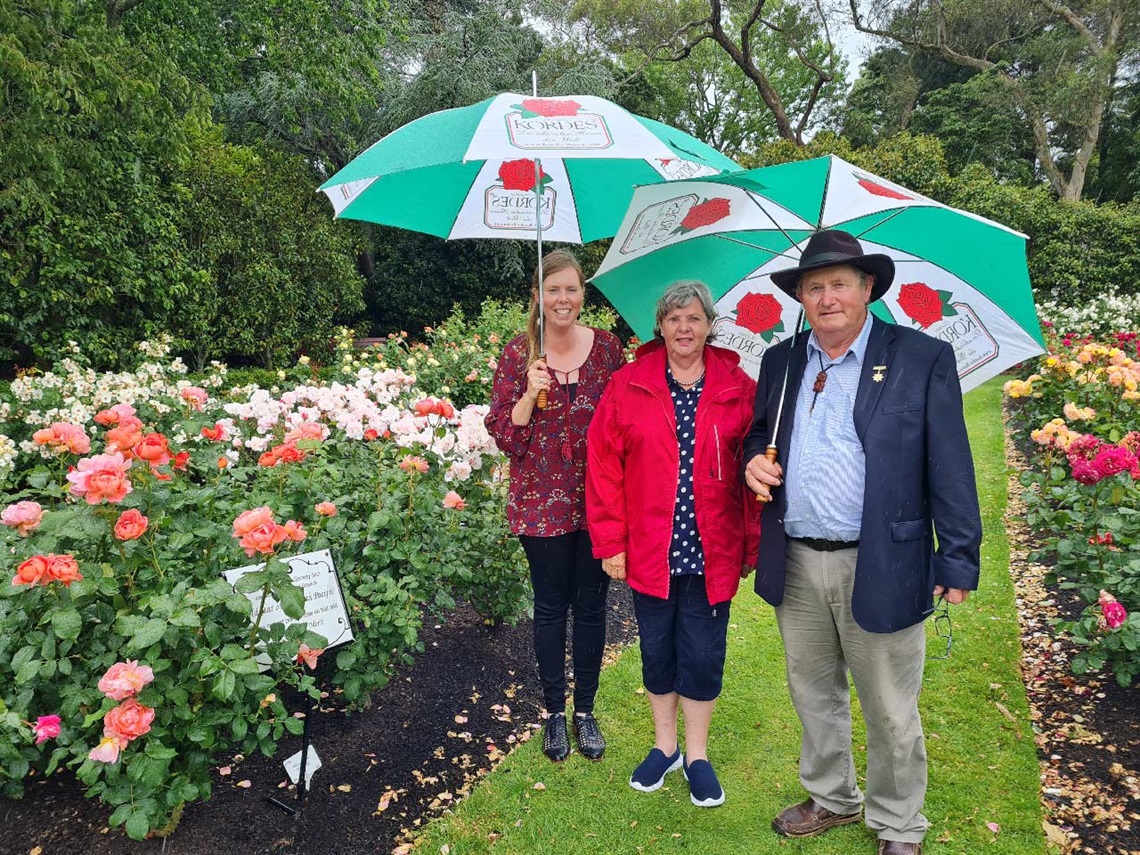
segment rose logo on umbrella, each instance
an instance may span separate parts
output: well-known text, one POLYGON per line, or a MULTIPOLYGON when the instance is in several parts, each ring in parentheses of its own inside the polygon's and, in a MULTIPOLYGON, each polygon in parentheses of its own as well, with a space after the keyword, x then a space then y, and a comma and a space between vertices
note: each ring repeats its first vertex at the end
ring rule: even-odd
POLYGON ((950 292, 942 290, 934 290, 923 282, 905 283, 899 289, 898 302, 904 313, 924 329, 946 317, 957 316, 957 311, 949 302, 952 296, 950 292))
POLYGON ((859 186, 873 195, 893 199, 900 200, 913 201, 914 197, 903 193, 877 182, 866 176, 853 173, 856 176, 859 186))
POLYGON ((748 293, 739 300, 736 309, 736 325, 760 336, 766 343, 771 344, 776 334, 785 330, 782 320, 783 307, 771 293, 748 293))
POLYGON ((731 212, 731 204, 729 199, 721 197, 715 197, 703 201, 691 207, 679 225, 672 234, 686 234, 698 228, 708 226, 728 217, 731 212))
POLYGON ((560 99, 530 98, 522 101, 521 105, 512 105, 512 109, 516 109, 521 111, 523 118, 576 116, 582 106, 574 100, 560 99))
MULTIPOLYGON (((499 167, 498 176, 506 190, 516 190, 530 192, 534 190, 536 181, 536 171, 534 159, 523 159, 504 161, 499 167)), ((542 189, 553 180, 539 165, 538 170, 538 179, 542 189)))

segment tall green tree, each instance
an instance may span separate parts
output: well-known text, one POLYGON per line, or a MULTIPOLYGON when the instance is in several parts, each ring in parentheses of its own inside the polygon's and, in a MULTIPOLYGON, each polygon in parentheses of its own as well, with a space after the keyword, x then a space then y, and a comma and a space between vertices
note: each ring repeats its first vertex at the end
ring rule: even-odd
POLYGON ((187 155, 188 130, 209 119, 202 99, 168 59, 152 56, 130 44, 120 31, 107 28, 103 10, 69 0, 0 0, 0 174, 0 361, 24 363, 47 360, 61 353, 70 339, 81 340, 89 356, 107 365, 131 347, 135 339, 165 327, 188 288, 189 277, 178 231, 178 204, 168 181, 187 155))
POLYGON ((815 8, 787 0, 668 0, 658 3, 644 3, 639 0, 576 0, 571 9, 571 18, 585 23, 612 53, 635 67, 661 63, 683 63, 689 81, 669 81, 673 85, 685 84, 692 99, 715 99, 718 103, 706 113, 717 112, 732 101, 732 91, 744 83, 768 112, 774 134, 800 145, 820 123, 829 106, 840 102, 845 85, 845 62, 833 44, 823 15, 815 8), (704 45, 715 46, 733 66, 733 72, 701 50, 704 45))
POLYGON ((363 311, 363 282, 352 261, 363 234, 352 223, 333 223, 323 202, 312 191, 312 172, 300 157, 272 151, 265 152, 225 143, 217 130, 194 138, 192 155, 176 178, 184 201, 181 226, 194 285, 179 307, 174 331, 198 368, 213 358, 240 357, 272 367, 303 353, 327 353, 337 324, 353 322, 363 311))
POLYGON ((966 0, 951 5, 938 0, 848 0, 856 29, 987 75, 1003 87, 1032 132, 1038 167, 1058 197, 1073 200, 1081 198, 1092 159, 1096 153, 1106 108, 1119 81, 1119 71, 1132 66, 1140 56, 1140 7, 1132 0, 1095 0, 1071 6, 1054 0, 966 0))

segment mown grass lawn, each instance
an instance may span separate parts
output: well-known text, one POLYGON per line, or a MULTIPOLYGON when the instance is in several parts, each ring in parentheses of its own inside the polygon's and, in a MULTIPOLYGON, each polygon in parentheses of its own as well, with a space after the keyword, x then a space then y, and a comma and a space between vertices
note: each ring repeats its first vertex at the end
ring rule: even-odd
MULTIPOLYGON (((596 710, 610 745, 602 762, 590 763, 576 754, 559 766, 544 759, 537 738, 511 754, 454 812, 431 823, 418 842, 417 852, 480 853, 640 853, 665 852, 845 855, 876 852, 874 836, 861 825, 838 828, 816 839, 788 841, 771 831, 771 818, 784 806, 804 798, 797 777, 799 726, 785 687, 781 645, 772 611, 746 585, 734 600, 724 689, 713 723, 709 753, 728 797, 716 810, 693 807, 682 774, 674 772, 660 791, 646 795, 628 788, 628 776, 652 744, 652 719, 640 687, 640 658, 635 645, 604 673, 596 710)), ((954 648, 949 660, 928 662, 921 705, 930 757, 930 782, 925 811, 932 824, 926 843, 927 855, 1036 855, 1047 851, 1041 824, 1038 766, 1023 684, 1020 679, 1018 629, 1004 520, 1007 484, 1003 450, 1000 381, 994 380, 965 397, 977 472, 985 532, 981 589, 967 604, 953 609, 954 648)), ((943 650, 928 623, 932 654, 943 650)))

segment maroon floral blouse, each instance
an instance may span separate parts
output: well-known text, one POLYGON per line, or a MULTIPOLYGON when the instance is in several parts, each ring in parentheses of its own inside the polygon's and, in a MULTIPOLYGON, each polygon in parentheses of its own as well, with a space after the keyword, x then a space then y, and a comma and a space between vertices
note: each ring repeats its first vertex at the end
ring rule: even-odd
POLYGON ((625 362, 620 340, 610 332, 595 329, 593 345, 580 369, 575 391, 557 381, 550 390, 545 410, 535 408, 527 426, 513 425, 511 411, 526 391, 527 343, 525 334, 512 339, 503 350, 495 375, 486 427, 510 461, 510 479, 507 515, 510 529, 516 535, 551 537, 586 528, 585 494, 586 435, 596 407, 610 377, 625 362))

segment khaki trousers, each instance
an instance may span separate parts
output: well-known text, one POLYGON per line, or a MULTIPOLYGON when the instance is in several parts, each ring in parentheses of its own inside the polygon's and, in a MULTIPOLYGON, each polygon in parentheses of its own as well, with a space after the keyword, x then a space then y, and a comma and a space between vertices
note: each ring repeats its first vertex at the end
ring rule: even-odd
POLYGON ((852 731, 848 671, 854 682, 867 729, 865 823, 881 839, 920 843, 929 824, 921 812, 927 784, 927 758, 918 706, 925 656, 925 631, 922 623, 893 633, 869 633, 856 624, 850 609, 858 549, 822 553, 790 539, 787 543, 787 576, 783 603, 775 610, 784 646, 791 699, 803 726, 799 780, 815 802, 838 814, 856 813, 865 800, 857 784, 851 744, 852 731))

